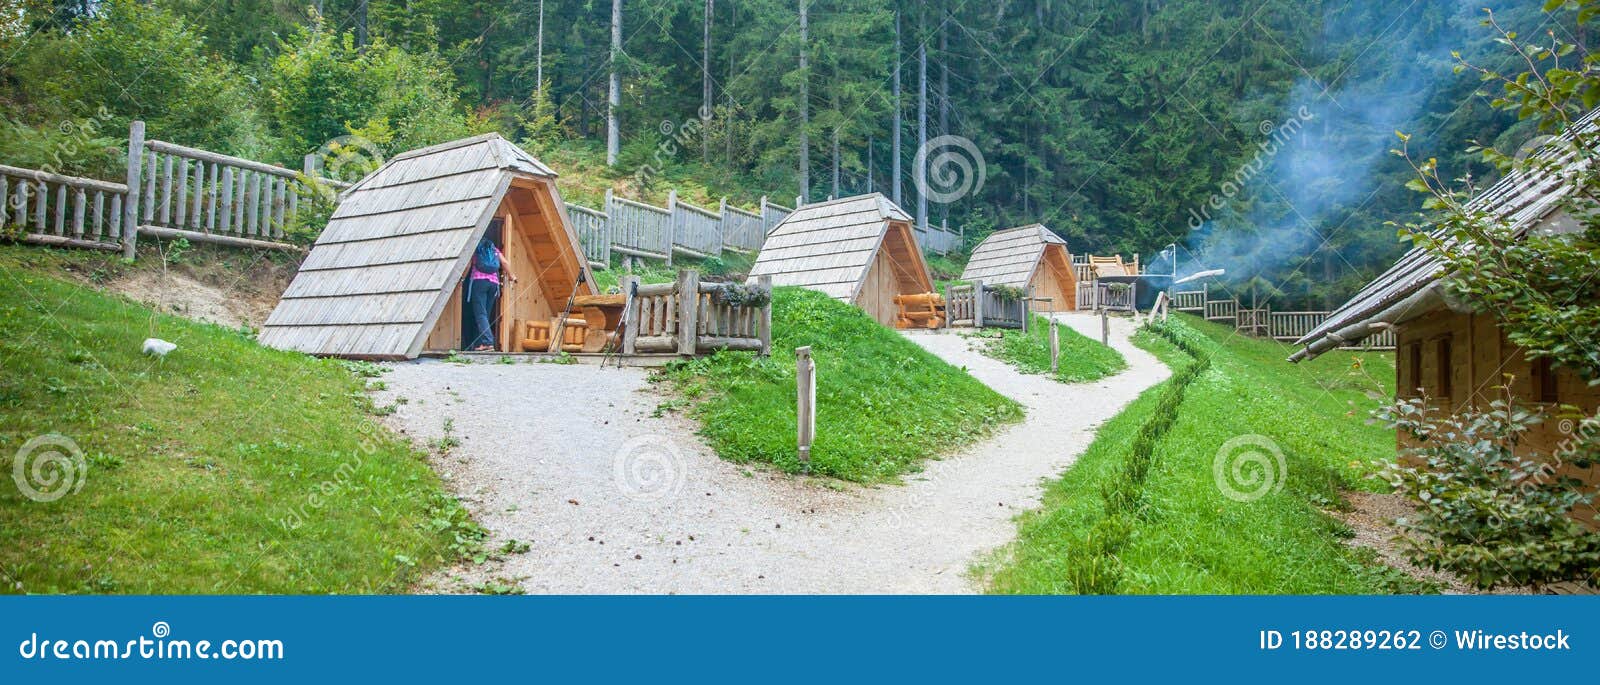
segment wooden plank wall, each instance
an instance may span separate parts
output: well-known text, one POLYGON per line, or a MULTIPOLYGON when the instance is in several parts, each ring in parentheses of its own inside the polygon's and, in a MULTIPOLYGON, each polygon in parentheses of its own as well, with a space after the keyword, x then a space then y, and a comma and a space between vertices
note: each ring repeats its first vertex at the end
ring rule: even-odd
MULTIPOLYGON (((1418 386, 1426 396, 1440 399, 1432 405, 1443 406, 1444 385, 1448 384, 1448 406, 1453 412, 1470 407, 1487 408, 1490 402, 1503 397, 1508 390, 1518 402, 1527 405, 1540 404, 1534 364, 1525 357, 1522 350, 1505 338, 1492 316, 1481 314, 1462 314, 1440 309, 1397 328, 1397 387, 1400 398, 1418 397, 1418 386)), ((1590 387, 1568 369, 1555 367, 1556 404, 1572 404, 1591 414, 1600 408, 1600 388, 1590 387)), ((1561 421, 1553 418, 1527 432, 1521 447, 1530 452, 1548 454, 1570 435, 1561 430, 1561 421)), ((1578 469, 1569 466, 1562 471, 1592 484, 1600 484, 1600 468, 1578 469)), ((1541 404, 1548 410, 1554 410, 1552 404, 1541 404)), ((1585 518, 1593 519, 1592 510, 1585 518)))

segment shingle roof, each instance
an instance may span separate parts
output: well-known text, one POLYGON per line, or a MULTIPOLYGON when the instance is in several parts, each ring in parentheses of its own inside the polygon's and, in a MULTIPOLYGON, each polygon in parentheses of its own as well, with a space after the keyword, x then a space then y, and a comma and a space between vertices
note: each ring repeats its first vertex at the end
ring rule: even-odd
POLYGON ((854 297, 888 231, 890 221, 910 223, 911 217, 881 194, 875 193, 803 206, 795 211, 769 233, 750 272, 751 278, 770 274, 776 286, 800 286, 823 292, 838 299, 849 300, 854 297))
POLYGON ((994 232, 975 248, 961 276, 962 281, 984 280, 985 284, 1027 287, 1048 244, 1066 245, 1065 241, 1047 228, 1037 224, 994 232))
POLYGON ((349 188, 260 333, 261 343, 273 347, 326 355, 389 358, 415 356, 473 250, 514 176, 554 177, 554 172, 494 133, 425 148, 398 155, 349 188))
MULTIPOLYGON (((1550 145, 1535 153, 1534 159, 1543 159, 1547 162, 1512 171, 1472 200, 1467 206, 1469 210, 1484 212, 1501 220, 1521 234, 1555 210, 1572 188, 1566 179, 1572 171, 1587 165, 1587 159, 1576 156, 1570 145, 1550 145)), ((1368 284, 1322 323, 1295 343, 1299 345, 1310 345, 1336 331, 1369 320, 1431 284, 1443 274, 1444 266, 1434 255, 1419 248, 1412 248, 1387 270, 1368 284)), ((1561 137, 1570 142, 1574 131, 1595 131, 1600 112, 1599 107, 1578 120, 1561 137)))

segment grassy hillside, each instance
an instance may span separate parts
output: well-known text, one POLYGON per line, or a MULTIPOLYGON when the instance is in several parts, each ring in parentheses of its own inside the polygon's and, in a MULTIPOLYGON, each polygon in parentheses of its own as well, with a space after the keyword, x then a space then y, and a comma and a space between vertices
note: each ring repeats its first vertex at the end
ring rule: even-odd
MULTIPOLYGON (((1021 518, 1019 539, 993 577, 991 591, 1005 593, 1363 593, 1425 589, 1342 544, 1349 530, 1323 511, 1342 506, 1342 489, 1375 489, 1380 484, 1368 478, 1371 460, 1393 458, 1394 433, 1363 421, 1378 402, 1366 393, 1387 396, 1394 384, 1392 354, 1335 352, 1296 367, 1283 361, 1286 345, 1241 337, 1220 326, 1185 316, 1174 319, 1165 338, 1144 332, 1137 341, 1177 369, 1197 362, 1174 339, 1209 357, 1209 364, 1179 389, 1184 373, 1148 391, 1103 428, 1094 443, 1076 464, 1048 488, 1042 508, 1021 518), (1225 477, 1240 457, 1254 452, 1274 464, 1273 449, 1282 453, 1286 469, 1268 477, 1283 486, 1242 502, 1224 495, 1215 471, 1220 462, 1225 477), (1142 432, 1154 445, 1147 458, 1136 453, 1142 432)), ((1226 480, 1235 492, 1252 493, 1251 484, 1226 480)))
POLYGON ((795 288, 776 288, 774 294, 774 356, 761 360, 747 353, 724 353, 674 366, 664 374, 693 405, 692 414, 701 421, 702 432, 721 456, 735 462, 767 462, 792 473, 801 469, 796 457, 794 347, 811 345, 817 366, 817 435, 812 454, 812 471, 854 481, 879 482, 919 469, 921 461, 952 450, 985 434, 992 426, 1021 419, 1021 407, 854 308, 819 293, 795 288))
MULTIPOLYGON (((1128 366, 1120 352, 1080 334, 1069 326, 1055 324, 1058 329, 1059 354, 1055 379, 1062 382, 1072 383, 1092 381, 1114 374, 1128 366)), ((1043 317, 1034 315, 1028 331, 997 329, 985 330, 973 335, 986 338, 983 348, 986 354, 1006 362, 1026 374, 1046 374, 1050 373, 1049 322, 1043 317)))
POLYGON ((88 272, 103 255, 0 245, 0 469, 0 592, 255 593, 391 592, 405 590, 420 573, 476 548, 483 534, 443 490, 420 454, 378 424, 363 388, 377 367, 353 366, 262 348, 240 332, 162 314, 56 277, 64 266, 88 272), (44 434, 59 434, 79 446, 85 458, 75 488, 53 502, 33 501, 9 480, 21 445, 44 434), (152 335, 176 343, 178 349, 160 360, 141 354, 141 341, 152 335))

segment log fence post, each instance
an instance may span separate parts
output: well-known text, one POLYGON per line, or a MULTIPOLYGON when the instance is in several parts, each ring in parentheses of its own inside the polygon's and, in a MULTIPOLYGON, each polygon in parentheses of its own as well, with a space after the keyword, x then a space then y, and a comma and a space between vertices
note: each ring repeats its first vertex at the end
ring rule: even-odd
POLYGON ((140 120, 135 120, 130 123, 130 127, 126 173, 127 197, 123 204, 123 241, 123 257, 128 260, 134 259, 136 251, 140 198, 139 188, 140 184, 141 166, 144 154, 145 123, 140 120))
POLYGON ((815 400, 816 396, 815 365, 809 345, 795 348, 797 383, 797 437, 798 457, 805 470, 809 473, 811 450, 815 433, 815 400))

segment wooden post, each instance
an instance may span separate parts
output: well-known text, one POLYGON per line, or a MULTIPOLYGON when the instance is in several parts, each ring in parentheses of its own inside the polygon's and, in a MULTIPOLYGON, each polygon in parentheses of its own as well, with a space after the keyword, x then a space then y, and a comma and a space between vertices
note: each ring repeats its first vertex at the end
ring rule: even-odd
POLYGON ((1025 336, 1028 332, 1029 320, 1031 318, 1030 305, 1032 294, 1032 287, 1029 286, 1024 289, 1024 297, 1019 304, 1021 312, 1022 331, 1025 336))
POLYGON ((983 318, 983 312, 984 290, 982 279, 973 281, 973 311, 974 329, 982 329, 984 325, 983 318))
POLYGON ((1051 364, 1050 367, 1052 376, 1058 371, 1059 349, 1059 342, 1058 327, 1052 318, 1047 322, 1051 364))
POLYGON ((698 331, 699 289, 698 272, 693 270, 680 270, 677 277, 676 290, 678 297, 678 354, 692 357, 696 352, 698 331))
POLYGON ((127 156, 126 183, 129 189, 126 199, 123 204, 122 233, 124 258, 131 260, 135 257, 140 201, 139 189, 141 177, 141 165, 144 154, 145 125, 142 120, 131 121, 127 156))
POLYGON ((815 364, 812 358, 810 346, 802 346, 795 349, 797 368, 797 436, 798 456, 801 463, 809 470, 811 448, 815 433, 815 398, 816 394, 815 373, 815 364))
POLYGON ((1102 326, 1102 344, 1109 346, 1109 329, 1108 310, 1104 308, 1099 309, 1102 326))
POLYGON ((946 314, 942 328, 951 328, 954 317, 954 309, 953 286, 947 283, 944 290, 946 314))
POLYGON ((763 275, 758 278, 758 286, 769 293, 769 301, 760 313, 758 324, 758 335, 761 341, 761 349, 760 353, 762 357, 770 356, 772 347, 772 303, 770 299, 770 295, 772 288, 772 279, 770 275, 763 275))
POLYGON ((620 278, 620 284, 625 296, 625 305, 621 321, 623 328, 621 347, 622 354, 630 356, 636 354, 636 342, 641 321, 640 303, 637 297, 637 289, 639 278, 630 274, 620 278))

